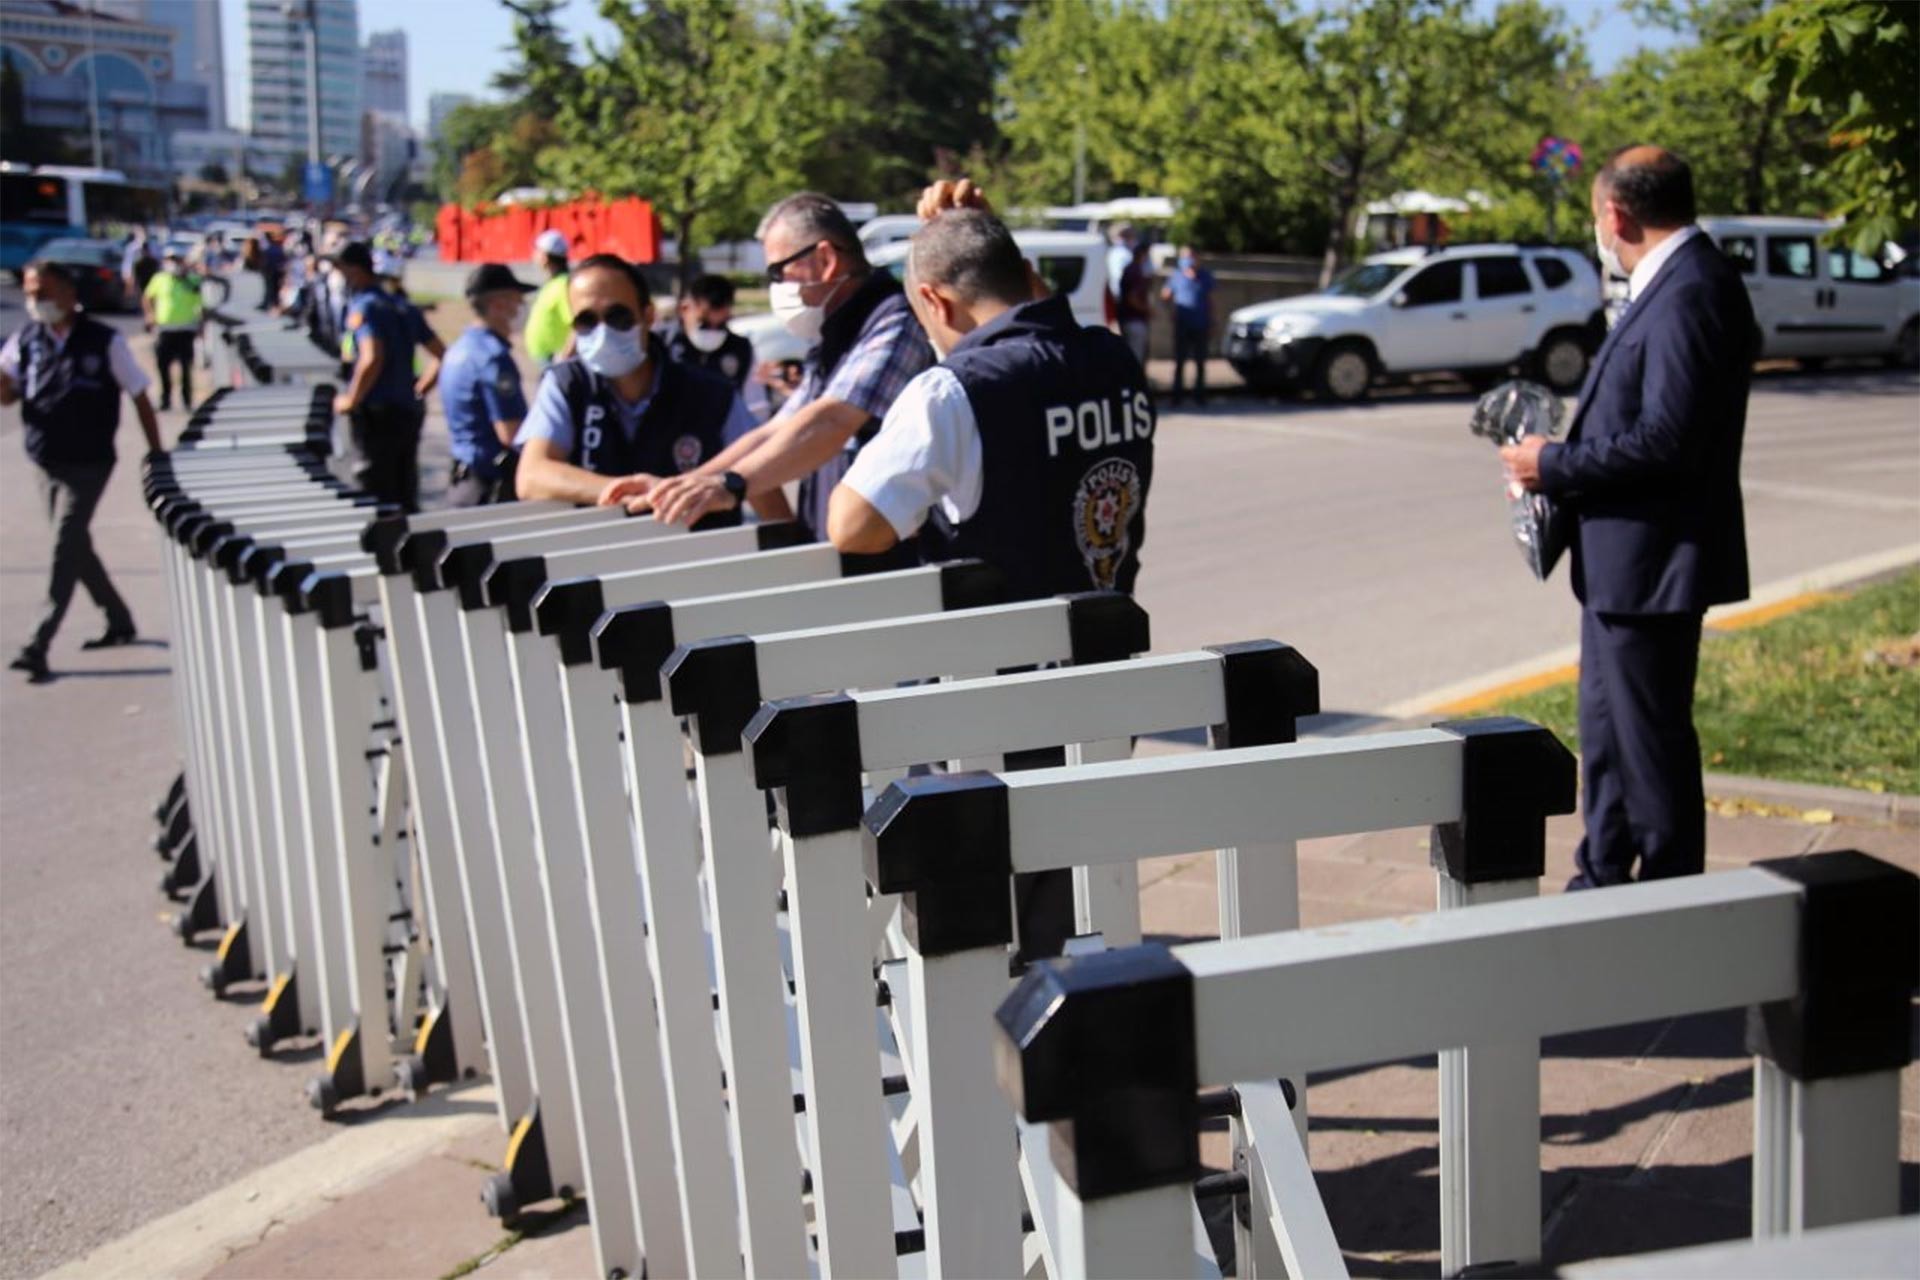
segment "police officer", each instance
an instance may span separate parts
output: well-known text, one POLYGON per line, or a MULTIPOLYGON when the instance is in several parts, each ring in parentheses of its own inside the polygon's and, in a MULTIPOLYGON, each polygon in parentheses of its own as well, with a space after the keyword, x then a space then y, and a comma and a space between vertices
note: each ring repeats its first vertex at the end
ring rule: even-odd
POLYGON ((566 347, 570 334, 569 324, 572 313, 568 306, 569 246, 566 237, 559 231, 549 228, 535 238, 534 257, 545 266, 549 277, 540 288, 529 310, 526 325, 525 340, 529 354, 544 368, 550 365, 566 347))
POLYGON ((421 397, 435 375, 434 369, 417 386, 413 362, 422 327, 408 304, 385 291, 375 273, 372 254, 365 242, 352 242, 340 250, 335 262, 350 292, 345 329, 353 344, 354 362, 347 388, 335 398, 335 411, 349 416, 356 483, 383 501, 399 504, 406 512, 418 511, 418 447, 425 413, 421 397))
POLYGON ((908 264, 907 295, 942 361, 910 382, 829 500, 828 537, 843 552, 880 553, 918 532, 928 557, 978 556, 1000 567, 1021 598, 1092 589, 1134 589, 1152 469, 1155 410, 1142 370, 1119 337, 1077 323, 1065 296, 1035 297, 1035 280, 1006 226, 978 208, 942 211, 913 237, 908 264))
MULTIPOLYGON (((653 311, 646 282, 638 269, 616 255, 602 254, 587 258, 572 271, 568 287, 574 354, 550 367, 514 443, 522 450, 515 483, 521 499, 561 499, 583 504, 624 502, 644 492, 656 477, 691 471, 755 426, 731 383, 708 370, 667 360, 663 343, 650 333, 653 311)), ((776 492, 753 500, 762 518, 786 518, 785 498, 776 492)), ((736 524, 740 518, 736 505, 702 527, 736 524)))
POLYGON ((665 344, 669 357, 678 363, 693 363, 728 378, 744 396, 753 365, 753 346, 748 339, 729 330, 736 290, 728 279, 711 273, 691 280, 679 299, 676 318, 661 325, 657 332, 665 344))
POLYGON ((451 442, 452 465, 446 503, 451 507, 466 507, 511 498, 511 445, 527 411, 520 376, 511 351, 511 335, 526 295, 535 287, 522 282, 503 264, 487 263, 476 268, 466 280, 465 295, 478 318, 449 348, 442 365, 439 390, 451 442))
POLYGON ((23 286, 29 322, 0 346, 0 406, 21 403, 26 452, 40 470, 41 501, 54 527, 54 550, 46 602, 33 634, 10 666, 27 673, 33 684, 51 680, 46 655, 79 582, 106 615, 106 633, 82 646, 89 649, 129 644, 137 638, 134 620, 93 548, 88 527, 115 464, 114 436, 119 422, 121 393, 132 398, 149 451, 162 448, 157 416, 146 394, 149 379, 136 363, 123 335, 76 310, 76 287, 68 267, 41 261, 23 269, 23 286))
MULTIPOLYGON (((917 534, 926 558, 979 557, 1003 571, 1017 599, 1094 589, 1133 590, 1145 533, 1144 511, 1152 474, 1155 410, 1142 370, 1121 339, 1104 329, 1081 327, 1064 296, 1047 296, 1004 224, 980 207, 939 212, 912 238, 906 292, 941 362, 910 381, 829 499, 828 537, 843 553, 878 554, 917 534)), ((1016 877, 1015 897, 1022 957, 1057 954, 1076 929, 1071 871, 1016 877)))

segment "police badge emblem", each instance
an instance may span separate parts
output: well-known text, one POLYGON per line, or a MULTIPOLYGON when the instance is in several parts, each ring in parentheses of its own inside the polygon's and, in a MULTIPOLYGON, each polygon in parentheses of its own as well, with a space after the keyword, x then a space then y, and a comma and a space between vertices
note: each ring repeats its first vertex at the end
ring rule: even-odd
POLYGON ((80 357, 78 364, 80 373, 84 376, 91 377, 95 376, 99 373, 101 366, 100 358, 96 354, 89 353, 80 357))
POLYGON ((703 455, 703 449, 699 439, 692 435, 684 435, 676 439, 672 447, 672 455, 677 469, 681 472, 689 471, 701 462, 703 455))
POLYGON ((1080 481, 1072 506, 1075 542, 1096 588, 1113 589, 1119 570, 1130 550, 1130 522, 1143 503, 1143 488, 1137 468, 1125 458, 1111 458, 1092 466, 1080 481))
POLYGON ((725 376, 731 379, 737 377, 740 371, 740 362, 737 356, 729 354, 722 357, 719 363, 721 370, 725 376))

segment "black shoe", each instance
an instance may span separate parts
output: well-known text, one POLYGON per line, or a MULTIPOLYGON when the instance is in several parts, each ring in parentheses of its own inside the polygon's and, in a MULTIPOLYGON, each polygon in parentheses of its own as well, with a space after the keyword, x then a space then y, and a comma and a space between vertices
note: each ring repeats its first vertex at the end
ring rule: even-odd
POLYGON ((171 405, 170 400, 162 397, 157 406, 157 410, 161 412, 166 412, 171 410, 171 405))
POLYGON ((9 668, 27 673, 30 683, 47 683, 53 678, 43 655, 33 651, 23 651, 9 663, 9 668))
POLYGON ((82 642, 82 650, 95 650, 130 645, 136 641, 138 633, 131 627, 123 629, 110 628, 104 635, 82 642))

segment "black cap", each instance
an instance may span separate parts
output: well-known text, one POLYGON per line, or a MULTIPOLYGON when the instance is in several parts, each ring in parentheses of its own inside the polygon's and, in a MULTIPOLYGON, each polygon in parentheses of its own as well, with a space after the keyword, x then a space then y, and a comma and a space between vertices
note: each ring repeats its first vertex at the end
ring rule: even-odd
POLYGON ((334 262, 341 267, 356 267, 371 273, 374 269, 372 251, 365 241, 353 241, 341 248, 334 256, 334 262))
POLYGON ((487 293, 514 290, 524 293, 536 291, 538 286, 520 281, 508 266, 498 263, 488 262, 478 266, 468 275, 463 294, 469 299, 475 299, 487 293))

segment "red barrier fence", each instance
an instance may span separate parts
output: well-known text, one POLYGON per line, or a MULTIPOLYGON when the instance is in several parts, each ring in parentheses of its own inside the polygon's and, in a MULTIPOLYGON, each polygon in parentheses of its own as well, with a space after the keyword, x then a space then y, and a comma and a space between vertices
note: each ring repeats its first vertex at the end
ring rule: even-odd
POLYGON ((599 252, 615 253, 636 263, 652 263, 658 259, 660 241, 659 220, 648 202, 632 197, 609 201, 598 197, 585 197, 560 204, 542 205, 483 206, 471 210, 452 204, 442 206, 435 221, 440 256, 443 261, 521 263, 532 258, 534 238, 545 229, 557 229, 569 239, 569 256, 575 260, 599 252))

